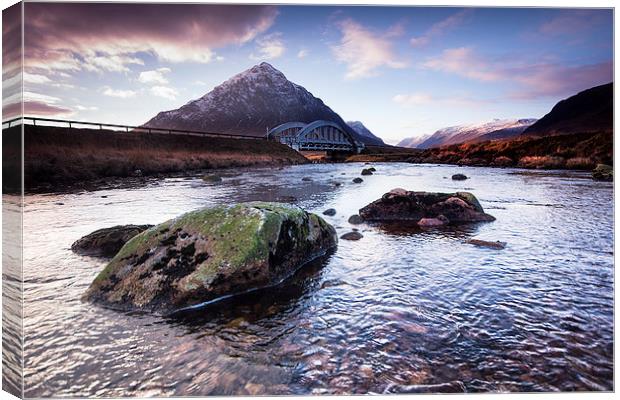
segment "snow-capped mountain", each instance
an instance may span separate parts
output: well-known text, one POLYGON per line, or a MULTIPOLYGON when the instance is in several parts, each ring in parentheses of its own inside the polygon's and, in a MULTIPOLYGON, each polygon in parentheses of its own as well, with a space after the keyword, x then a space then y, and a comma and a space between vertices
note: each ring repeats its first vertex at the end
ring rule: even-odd
POLYGON ((317 120, 329 120, 339 124, 362 142, 374 142, 373 138, 366 138, 358 134, 344 122, 342 118, 329 107, 301 86, 289 81, 284 74, 265 61, 230 78, 199 99, 193 100, 175 110, 161 112, 143 125, 150 127, 193 130, 254 136, 264 136, 269 129, 286 122, 295 121, 308 123, 317 120))
POLYGON ((458 143, 477 141, 503 139, 518 136, 526 129, 536 121, 536 119, 495 119, 489 122, 478 124, 461 125, 444 128, 437 131, 415 147, 419 148, 429 148, 458 143))
POLYGON ((358 135, 366 140, 365 143, 368 144, 383 145, 385 144, 382 139, 373 134, 361 121, 347 121, 347 123, 358 135))
POLYGON ((406 138, 400 141, 397 145, 398 147, 417 148, 418 148, 418 146, 429 138, 430 138, 431 134, 427 134, 427 135, 418 136, 414 137, 406 138))

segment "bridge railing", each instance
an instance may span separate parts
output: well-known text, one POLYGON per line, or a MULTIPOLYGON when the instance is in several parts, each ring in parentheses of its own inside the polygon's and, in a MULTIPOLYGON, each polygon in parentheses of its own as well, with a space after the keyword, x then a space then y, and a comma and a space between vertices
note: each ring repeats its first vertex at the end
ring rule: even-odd
POLYGON ((39 117, 19 117, 2 122, 2 130, 19 125, 50 126, 73 128, 83 128, 97 130, 108 130, 117 131, 121 133, 139 132, 173 134, 188 135, 195 135, 209 137, 217 137, 241 139, 267 139, 263 136, 252 136, 201 131, 166 128, 157 128, 141 126, 137 126, 96 122, 47 118, 39 117))

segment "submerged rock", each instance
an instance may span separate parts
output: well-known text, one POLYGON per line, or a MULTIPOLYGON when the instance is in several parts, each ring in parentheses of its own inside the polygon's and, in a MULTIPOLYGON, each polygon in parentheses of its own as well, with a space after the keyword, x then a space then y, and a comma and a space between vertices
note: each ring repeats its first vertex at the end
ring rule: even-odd
POLYGON ((363 235, 357 231, 353 231, 344 234, 340 237, 341 239, 354 241, 359 240, 364 237, 363 236, 363 235))
POLYGON ((307 182, 313 181, 312 180, 312 178, 308 177, 304 177, 303 176, 302 181, 307 182))
POLYGON ((353 215, 351 215, 348 220, 349 223, 355 225, 362 224, 364 221, 362 217, 357 214, 353 215))
POLYGON ((121 225, 97 230, 79 239, 72 244, 71 248, 73 252, 83 255, 107 257, 113 257, 130 239, 153 226, 154 225, 121 225))
POLYGON ((458 173, 460 174, 455 174, 451 176, 452 180, 465 180, 469 178, 466 175, 462 174, 458 173))
POLYGON ((496 242, 491 241, 487 241, 478 239, 471 239, 466 242, 468 243, 476 246, 497 249, 503 249, 507 246, 505 242, 495 241, 496 242))
POLYGON ((598 164, 596 168, 592 171, 592 177, 594 180, 603 181, 613 181, 613 167, 608 165, 602 164, 598 164))
POLYGON ((293 274, 299 267, 311 260, 323 255, 337 244, 337 236, 334 228, 317 215, 308 213, 300 208, 280 203, 265 203, 257 202, 207 208, 190 212, 145 231, 128 242, 95 279, 82 299, 126 310, 146 310, 166 313, 223 297, 274 285, 293 274))
POLYGON ((329 216, 333 216, 336 215, 336 210, 332 208, 330 208, 324 211, 323 210, 323 215, 329 216))
POLYGON ((363 181, 363 179, 358 177, 356 178, 355 178, 351 181, 354 183, 362 183, 363 181))
POLYGON ((204 175, 202 178, 203 181, 211 183, 215 183, 222 182, 222 177, 218 175, 204 175))
POLYGON ((438 221, 446 223, 462 223, 491 221, 496 220, 492 215, 486 214, 473 194, 467 192, 447 193, 417 192, 397 188, 383 195, 381 199, 377 200, 361 209, 359 213, 363 220, 373 222, 406 221, 414 221, 419 224, 434 223, 438 221))
POLYGON ((441 215, 440 215, 436 218, 424 218, 420 219, 417 223, 419 226, 426 227, 433 227, 446 225, 450 222, 449 221, 445 216, 441 215))
POLYGON ((361 175, 365 176, 370 175, 374 174, 373 173, 370 169, 364 169, 361 171, 361 175))

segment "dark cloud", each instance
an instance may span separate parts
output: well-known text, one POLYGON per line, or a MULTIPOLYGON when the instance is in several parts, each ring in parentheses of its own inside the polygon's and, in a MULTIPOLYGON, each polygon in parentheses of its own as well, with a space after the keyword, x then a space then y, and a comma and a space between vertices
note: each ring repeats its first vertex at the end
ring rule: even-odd
POLYGON ((2 48, 3 80, 7 79, 7 74, 14 75, 19 72, 21 62, 22 48, 21 31, 22 27, 21 2, 2 11, 2 48))
POLYGON ((82 69, 120 71, 126 70, 126 65, 140 63, 136 58, 138 52, 149 52, 161 59, 172 62, 192 61, 197 62, 208 62, 214 57, 214 50, 232 44, 241 44, 251 40, 271 26, 278 11, 273 6, 176 4, 127 4, 109 3, 105 4, 87 3, 25 3, 25 47, 27 67, 33 68, 70 71, 82 69))

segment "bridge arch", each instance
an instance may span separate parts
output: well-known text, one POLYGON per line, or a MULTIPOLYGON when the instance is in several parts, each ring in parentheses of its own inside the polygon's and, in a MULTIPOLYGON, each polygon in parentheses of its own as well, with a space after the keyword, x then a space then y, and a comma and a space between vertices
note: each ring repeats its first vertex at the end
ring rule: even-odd
POLYGON ((269 139, 276 140, 293 148, 299 151, 336 151, 359 152, 363 148, 363 144, 356 141, 354 137, 345 129, 340 125, 332 121, 321 120, 317 120, 310 123, 292 122, 288 122, 277 126, 271 129, 267 135, 269 139))

